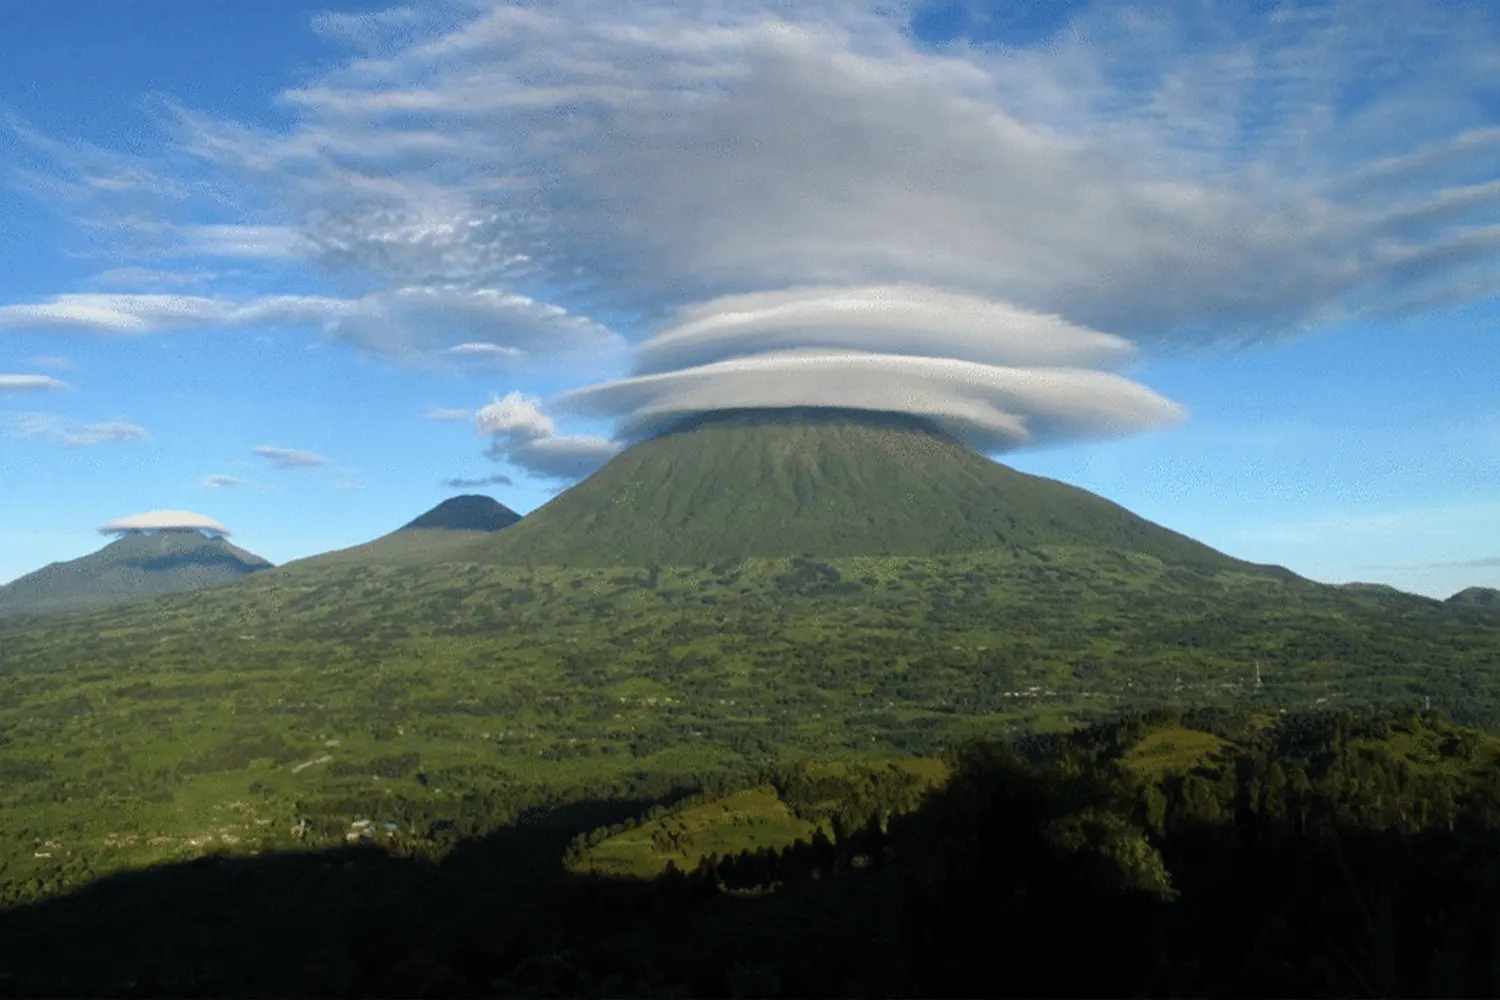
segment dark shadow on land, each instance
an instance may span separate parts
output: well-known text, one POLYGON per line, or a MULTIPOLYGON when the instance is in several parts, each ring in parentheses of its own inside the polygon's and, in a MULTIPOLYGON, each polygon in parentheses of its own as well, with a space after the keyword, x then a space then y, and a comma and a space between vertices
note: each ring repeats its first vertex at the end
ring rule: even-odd
POLYGON ((0 914, 0 993, 11 996, 462 997, 493 996, 1489 996, 1500 987, 1500 794, 1450 789, 1348 748, 1349 732, 1333 726, 1296 749, 1240 757, 1218 772, 1196 771, 1148 785, 1122 775, 1119 743, 1056 740, 1019 751, 980 744, 963 752, 953 779, 912 814, 884 817, 879 802, 852 799, 836 824, 838 835, 776 853, 745 854, 646 884, 569 876, 560 861, 576 833, 645 810, 645 800, 569 807, 461 844, 439 863, 393 857, 374 847, 203 861, 112 877, 66 896, 0 914))

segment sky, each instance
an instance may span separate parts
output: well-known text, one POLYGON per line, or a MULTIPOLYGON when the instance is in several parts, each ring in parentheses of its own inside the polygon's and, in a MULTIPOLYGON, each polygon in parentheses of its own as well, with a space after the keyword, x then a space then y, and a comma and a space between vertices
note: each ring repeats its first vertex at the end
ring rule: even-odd
POLYGON ((685 414, 727 406, 826 405, 914 412, 1015 468, 1079 485, 1233 555, 1329 582, 1378 581, 1435 597, 1500 579, 1500 14, 1483 3, 1394 0, 1122 4, 799 0, 660 2, 454 0, 398 7, 154 0, 8 0, 0 55, 0 583, 100 547, 99 525, 151 510, 191 510, 228 525, 237 543, 277 563, 366 541, 459 492, 484 492, 524 514, 599 466, 626 444, 685 414))

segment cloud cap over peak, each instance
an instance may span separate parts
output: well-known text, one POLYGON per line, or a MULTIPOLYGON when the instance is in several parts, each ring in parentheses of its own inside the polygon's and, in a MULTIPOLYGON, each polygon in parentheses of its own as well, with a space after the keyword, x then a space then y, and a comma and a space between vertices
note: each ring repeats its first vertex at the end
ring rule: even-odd
POLYGON ((1186 417, 1183 408, 1138 384, 1114 374, 1085 369, 1004 367, 956 360, 847 352, 788 351, 768 353, 654 375, 637 376, 563 394, 558 406, 581 415, 622 417, 626 434, 645 435, 685 415, 735 408, 800 407, 844 408, 902 413, 933 419, 960 440, 981 451, 996 452, 1023 446, 1146 431, 1176 423, 1186 417))
POLYGON ((116 519, 101 527, 99 531, 104 534, 122 534, 140 531, 199 531, 225 536, 230 534, 229 530, 221 523, 204 515, 180 510, 158 510, 116 519))

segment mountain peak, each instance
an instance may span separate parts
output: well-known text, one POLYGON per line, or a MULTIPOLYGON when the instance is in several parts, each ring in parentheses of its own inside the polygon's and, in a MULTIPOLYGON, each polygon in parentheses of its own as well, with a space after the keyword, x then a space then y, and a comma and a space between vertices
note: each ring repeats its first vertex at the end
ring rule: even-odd
POLYGON ((0 587, 0 615, 47 613, 96 607, 187 591, 234 580, 251 573, 270 568, 271 563, 216 536, 212 537, 193 531, 165 531, 158 533, 127 533, 95 552, 71 561, 54 563, 0 587))
POLYGON ((520 515, 486 495, 466 494, 449 498, 402 527, 398 531, 432 530, 498 532, 520 520, 520 515))
POLYGON ((487 561, 544 565, 706 565, 751 557, 883 555, 929 556, 990 549, 1013 549, 1046 545, 1081 545, 1147 553, 1174 564, 1216 568, 1242 564, 1081 489, 1015 471, 965 447, 927 421, 908 416, 849 410, 796 408, 723 411, 686 418, 628 449, 498 537, 483 541, 472 554, 487 561))

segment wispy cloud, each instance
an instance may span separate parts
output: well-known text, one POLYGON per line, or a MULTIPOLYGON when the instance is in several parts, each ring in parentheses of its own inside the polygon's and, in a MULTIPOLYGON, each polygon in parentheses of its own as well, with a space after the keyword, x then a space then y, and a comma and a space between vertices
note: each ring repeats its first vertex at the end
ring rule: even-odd
POLYGON ((327 466, 331 460, 325 456, 309 451, 266 445, 259 445, 251 449, 253 454, 268 461, 273 468, 284 470, 295 470, 327 466))
POLYGON ((423 414, 424 419, 433 421, 446 422, 465 422, 473 419, 474 415, 472 411, 464 409, 436 407, 429 407, 423 414))
POLYGON ((29 391, 47 391, 64 389, 68 387, 67 383, 50 376, 27 374, 0 374, 0 394, 29 391))
POLYGON ((513 485, 512 478, 504 474, 493 474, 488 476, 475 478, 452 478, 443 480, 442 486, 449 489, 459 489, 480 488, 492 485, 513 485))
POLYGON ((245 489, 264 492, 278 491, 281 487, 270 484, 265 484, 225 474, 216 474, 206 476, 196 484, 194 488, 208 490, 233 489, 245 489))
POLYGON ((347 342, 370 354, 405 363, 439 358, 493 368, 500 359, 510 364, 533 357, 543 360, 561 355, 620 357, 624 342, 616 333, 597 323, 525 297, 453 287, 408 287, 348 299, 317 295, 288 294, 235 298, 165 293, 66 293, 39 302, 0 305, 0 329, 61 332, 103 336, 136 336, 196 328, 247 326, 313 326, 332 339, 347 342), (475 335, 511 338, 513 345, 472 342, 475 335))
POLYGON ((44 302, 0 306, 0 329, 70 332, 104 335, 141 335, 196 326, 291 323, 304 323, 330 319, 348 308, 343 301, 323 297, 290 295, 265 296, 238 302, 199 296, 152 293, 134 294, 74 293, 55 296, 44 302))
POLYGON ((92 276, 91 284, 100 287, 119 287, 135 289, 148 289, 202 285, 212 281, 219 275, 205 269, 189 269, 170 270, 136 265, 109 268, 92 276))
POLYGON ((14 438, 47 440, 69 447, 79 447, 118 442, 149 439, 148 433, 139 425, 121 420, 117 420, 89 423, 53 414, 39 413, 10 413, 2 416, 8 435, 14 438))

